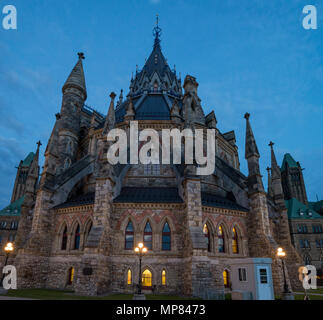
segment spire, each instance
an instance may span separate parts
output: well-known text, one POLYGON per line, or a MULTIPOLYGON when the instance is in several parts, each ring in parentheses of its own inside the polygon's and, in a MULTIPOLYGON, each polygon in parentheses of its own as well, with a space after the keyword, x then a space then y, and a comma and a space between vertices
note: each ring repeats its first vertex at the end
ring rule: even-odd
POLYGON ((245 153, 245 157, 248 163, 248 179, 247 183, 248 187, 248 192, 251 194, 257 192, 264 192, 264 189, 262 181, 262 177, 260 173, 259 162, 260 157, 254 136, 252 130, 249 120, 251 114, 246 113, 244 117, 246 120, 246 132, 245 153))
POLYGON ((121 105, 123 101, 123 90, 122 88, 120 94, 119 98, 119 102, 117 102, 121 105))
POLYGON ((116 95, 113 91, 110 95, 111 100, 107 116, 105 122, 103 133, 107 133, 107 131, 113 129, 115 125, 115 115, 114 102, 116 95))
POLYGON ((245 158, 247 159, 253 156, 257 157, 258 158, 260 157, 259 153, 254 136, 251 126, 249 121, 250 115, 249 113, 246 113, 244 117, 246 120, 246 134, 245 153, 245 158))
POLYGON ((274 145, 274 144, 271 140, 269 144, 269 145, 271 149, 271 168, 272 178, 279 178, 281 177, 280 173, 280 169, 277 164, 276 158, 273 147, 274 145))
POLYGON ((159 26, 159 17, 157 13, 156 18, 156 26, 153 30, 153 34, 155 39, 154 40, 154 49, 158 47, 160 48, 160 45, 161 39, 160 39, 162 31, 160 27, 159 26))
POLYGON ((85 58, 83 53, 78 53, 78 60, 75 66, 66 81, 62 89, 64 95, 66 89, 70 88, 74 88, 78 89, 82 92, 84 96, 84 100, 86 100, 87 96, 86 86, 82 60, 85 59, 85 58))
POLYGON ((272 196, 276 205, 278 205, 281 209, 285 209, 284 196, 282 186, 281 176, 280 169, 277 164, 276 158, 273 147, 274 143, 271 141, 269 145, 271 149, 271 178, 272 192, 272 196))

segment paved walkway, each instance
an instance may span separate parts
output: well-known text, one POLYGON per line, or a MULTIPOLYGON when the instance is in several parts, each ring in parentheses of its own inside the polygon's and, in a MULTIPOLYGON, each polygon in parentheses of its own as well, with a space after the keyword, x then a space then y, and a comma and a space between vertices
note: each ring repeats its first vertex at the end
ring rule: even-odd
MULTIPOLYGON (((323 296, 323 294, 321 293, 317 293, 307 292, 307 295, 310 295, 323 296)), ((305 293, 303 292, 295 292, 295 294, 300 294, 305 295, 305 293)))
POLYGON ((36 300, 38 299, 23 298, 14 297, 4 296, 0 296, 0 300, 36 300))

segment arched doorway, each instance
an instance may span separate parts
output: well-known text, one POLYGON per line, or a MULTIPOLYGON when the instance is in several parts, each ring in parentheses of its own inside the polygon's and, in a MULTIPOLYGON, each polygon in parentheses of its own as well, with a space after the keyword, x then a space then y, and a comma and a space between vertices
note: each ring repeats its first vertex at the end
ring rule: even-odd
POLYGON ((152 287, 152 274, 150 270, 146 269, 145 269, 142 274, 142 285, 143 289, 151 289, 152 287))

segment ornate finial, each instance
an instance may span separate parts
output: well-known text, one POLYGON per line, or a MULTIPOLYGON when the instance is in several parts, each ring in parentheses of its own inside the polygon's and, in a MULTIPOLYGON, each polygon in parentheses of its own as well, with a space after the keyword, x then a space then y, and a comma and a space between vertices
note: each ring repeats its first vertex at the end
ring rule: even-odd
POLYGON ((117 95, 113 92, 111 92, 110 97, 113 101, 114 100, 116 96, 117 95))
POLYGON ((79 59, 85 59, 85 57, 83 52, 80 52, 78 53, 79 59))
POLYGON ((272 141, 270 141, 269 145, 272 149, 274 144, 272 141))
POLYGON ((250 116, 251 115, 247 112, 244 116, 245 119, 248 120, 249 120, 250 116))
POLYGON ((157 13, 156 18, 156 26, 153 30, 153 35, 155 38, 155 40, 154 47, 158 46, 160 43, 160 38, 162 30, 161 29, 159 26, 159 17, 157 13))
POLYGON ((40 146, 42 146, 42 145, 41 141, 38 141, 37 144, 39 150, 40 146))
POLYGON ((268 167, 265 169, 269 172, 271 170, 270 167, 268 167))

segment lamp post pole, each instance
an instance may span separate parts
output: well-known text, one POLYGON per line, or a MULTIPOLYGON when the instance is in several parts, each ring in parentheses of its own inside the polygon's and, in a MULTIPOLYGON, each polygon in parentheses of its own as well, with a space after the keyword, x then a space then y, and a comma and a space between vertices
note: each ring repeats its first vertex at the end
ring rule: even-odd
POLYGON ((283 248, 278 248, 277 251, 277 255, 280 259, 282 263, 283 275, 284 283, 284 287, 283 294, 285 298, 286 299, 289 295, 290 297, 291 293, 288 286, 285 271, 285 263, 284 259, 286 255, 285 250, 284 252, 283 248))
POLYGON ((141 272, 142 259, 143 253, 146 253, 148 251, 146 247, 145 248, 143 243, 139 243, 137 247, 135 248, 135 252, 139 254, 139 263, 138 280, 138 294, 141 295, 142 289, 141 272))

